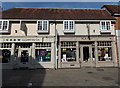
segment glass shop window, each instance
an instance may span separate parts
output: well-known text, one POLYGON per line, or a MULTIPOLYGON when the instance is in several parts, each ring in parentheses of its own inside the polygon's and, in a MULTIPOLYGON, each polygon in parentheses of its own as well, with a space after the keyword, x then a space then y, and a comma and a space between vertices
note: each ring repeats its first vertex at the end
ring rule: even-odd
POLYGON ((98 60, 101 61, 112 61, 112 48, 110 47, 105 47, 103 48, 98 48, 98 60))
POLYGON ((15 56, 14 60, 17 60, 18 56, 18 49, 15 49, 14 58, 15 56))
POLYGON ((36 58, 35 58, 37 62, 50 62, 51 60, 51 49, 37 49, 36 48, 35 53, 36 58))
POLYGON ((12 47, 12 43, 0 43, 0 48, 11 48, 12 47))
POLYGON ((67 62, 76 61, 76 48, 62 48, 61 50, 61 54, 62 62, 67 62))
POLYGON ((2 63, 8 63, 10 61, 11 55, 11 51, 6 49, 4 50, 2 50, 2 63))

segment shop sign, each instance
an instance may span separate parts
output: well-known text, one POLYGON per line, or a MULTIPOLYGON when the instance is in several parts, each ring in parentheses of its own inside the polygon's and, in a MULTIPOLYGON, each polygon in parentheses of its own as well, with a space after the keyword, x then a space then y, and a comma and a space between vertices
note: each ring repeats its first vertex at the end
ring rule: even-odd
POLYGON ((30 42, 37 41, 35 42, 40 41, 38 42, 42 41, 42 38, 5 38, 0 41, 7 42, 30 42))

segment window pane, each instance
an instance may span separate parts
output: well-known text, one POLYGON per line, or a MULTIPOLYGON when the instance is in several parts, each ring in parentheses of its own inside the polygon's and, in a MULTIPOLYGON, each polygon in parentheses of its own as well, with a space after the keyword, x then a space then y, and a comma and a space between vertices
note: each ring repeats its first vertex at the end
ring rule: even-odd
POLYGON ((38 21, 38 30, 42 30, 42 21, 38 21))
POLYGON ((6 30, 7 29, 8 21, 3 21, 3 30, 6 30))
POLYGON ((47 30, 47 21, 43 21, 43 30, 47 30))
POLYGON ((107 30, 110 30, 110 22, 106 22, 107 30))
POLYGON ((2 21, 0 21, 0 30, 2 27, 2 21))
POLYGON ((73 31, 73 21, 70 21, 69 25, 70 24, 69 26, 71 31, 72 29, 73 31))
POLYGON ((98 57, 99 61, 112 61, 112 48, 110 47, 105 47, 103 48, 98 48, 98 57))
POLYGON ((106 29, 106 27, 105 22, 103 22, 101 23, 102 29, 106 29))
POLYGON ((64 29, 67 30, 68 30, 68 21, 65 21, 64 25, 64 29))
POLYGON ((37 62, 50 62, 51 60, 51 49, 37 49, 36 48, 35 53, 36 58, 35 58, 37 62))

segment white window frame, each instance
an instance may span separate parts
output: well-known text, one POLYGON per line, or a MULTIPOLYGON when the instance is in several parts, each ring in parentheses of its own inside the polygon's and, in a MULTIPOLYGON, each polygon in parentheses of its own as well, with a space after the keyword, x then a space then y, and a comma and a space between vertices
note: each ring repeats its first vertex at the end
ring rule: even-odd
POLYGON ((37 29, 36 29, 38 33, 48 33, 49 29, 49 21, 47 20, 37 20, 37 29), (43 30, 43 25, 44 21, 47 21, 47 30, 43 30), (41 21, 42 23, 42 30, 38 30, 38 22, 41 21))
POLYGON ((107 20, 103 21, 100 21, 100 30, 102 33, 106 32, 110 33, 108 32, 111 32, 112 26, 111 25, 111 21, 105 21, 107 20), (107 24, 106 23, 109 22, 110 24, 110 28, 111 29, 107 30, 107 24), (106 22, 105 23, 105 29, 102 29, 102 22, 106 22))
POLYGON ((0 32, 4 33, 2 32, 8 32, 9 26, 9 20, 0 20, 2 22, 0 30, 0 32), (7 21, 7 27, 4 31, 3 28, 3 22, 6 21, 7 21))
POLYGON ((73 20, 65 20, 63 22, 63 29, 64 33, 74 33, 75 31, 75 21, 73 20), (73 23, 73 30, 70 29, 70 22, 72 21, 73 23), (65 22, 68 22, 68 30, 65 29, 65 22))

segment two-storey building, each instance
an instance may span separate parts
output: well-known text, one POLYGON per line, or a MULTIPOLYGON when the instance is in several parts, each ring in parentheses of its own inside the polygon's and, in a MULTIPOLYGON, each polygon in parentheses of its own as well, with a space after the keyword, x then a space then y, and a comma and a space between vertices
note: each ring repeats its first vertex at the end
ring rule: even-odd
POLYGON ((120 65, 120 5, 103 5, 103 7, 102 8, 109 12, 110 15, 116 18, 115 27, 116 34, 117 40, 117 55, 119 59, 119 67, 120 65))
POLYGON ((3 66, 3 67, 7 66, 12 68, 15 67, 19 67, 40 68, 72 68, 88 66, 89 67, 112 67, 117 66, 116 52, 115 45, 115 32, 114 28, 115 22, 115 18, 110 15, 106 10, 100 9, 65 9, 39 8, 13 8, 2 12, 2 18, 0 22, 1 36, 2 37, 0 41, 1 43, 2 57, 1 55, 3 66))

